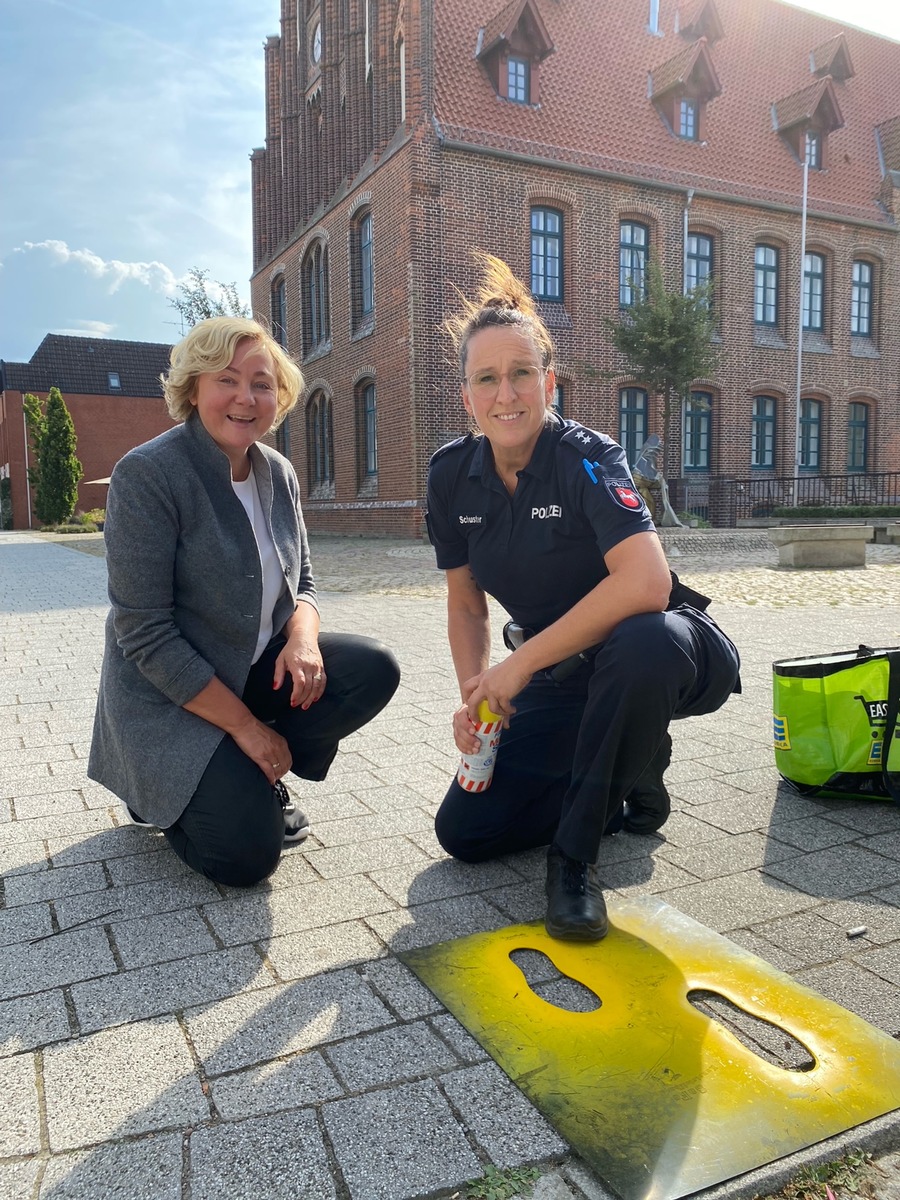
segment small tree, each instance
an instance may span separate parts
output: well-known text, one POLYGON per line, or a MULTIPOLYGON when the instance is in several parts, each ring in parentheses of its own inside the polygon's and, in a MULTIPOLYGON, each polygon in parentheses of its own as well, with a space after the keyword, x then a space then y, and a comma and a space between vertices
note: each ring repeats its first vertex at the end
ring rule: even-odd
POLYGON ((714 376, 719 364, 719 354, 712 342, 715 324, 711 309, 712 284, 709 280, 685 294, 667 291, 660 264, 652 258, 649 264, 646 295, 640 287, 635 302, 618 320, 607 318, 604 322, 613 345, 626 360, 630 372, 647 384, 650 392, 662 398, 662 419, 665 462, 659 475, 664 513, 660 525, 681 525, 669 502, 666 473, 677 461, 674 457, 679 440, 678 427, 681 400, 687 395, 695 379, 714 376))
POLYGON ((180 314, 183 324, 190 328, 205 319, 218 316, 250 317, 250 310, 241 300, 234 282, 226 284, 208 279, 209 272, 193 266, 188 272, 187 279, 178 284, 179 296, 169 299, 169 303, 180 314))
POLYGON ((34 510, 42 524, 59 524, 69 520, 74 511, 77 500, 77 485, 82 476, 82 466, 76 455, 76 438, 72 419, 58 388, 52 387, 49 393, 45 410, 35 395, 27 394, 24 399, 23 407, 34 453, 34 461, 29 470, 29 479, 34 489, 34 510))

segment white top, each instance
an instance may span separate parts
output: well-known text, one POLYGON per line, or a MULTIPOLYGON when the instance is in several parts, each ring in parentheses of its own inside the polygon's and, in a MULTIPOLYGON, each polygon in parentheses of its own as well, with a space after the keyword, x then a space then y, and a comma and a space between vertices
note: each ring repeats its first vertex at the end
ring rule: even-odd
POLYGON ((262 576, 262 600, 259 630, 256 649, 252 661, 256 662, 273 636, 273 614, 275 606, 286 584, 284 575, 263 511, 252 465, 248 478, 243 481, 232 480, 233 488, 248 515, 256 540, 262 576))

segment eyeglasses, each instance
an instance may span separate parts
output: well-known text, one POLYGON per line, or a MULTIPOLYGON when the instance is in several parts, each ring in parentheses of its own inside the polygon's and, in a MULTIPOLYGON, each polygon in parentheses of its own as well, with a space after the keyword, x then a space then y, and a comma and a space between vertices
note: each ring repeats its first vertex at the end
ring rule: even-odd
POLYGON ((480 400, 487 401, 494 399, 498 393, 502 379, 507 377, 515 393, 520 396, 528 395, 537 389, 546 373, 544 368, 530 365, 516 367, 504 374, 489 370, 477 371, 466 377, 464 381, 473 397, 480 400))

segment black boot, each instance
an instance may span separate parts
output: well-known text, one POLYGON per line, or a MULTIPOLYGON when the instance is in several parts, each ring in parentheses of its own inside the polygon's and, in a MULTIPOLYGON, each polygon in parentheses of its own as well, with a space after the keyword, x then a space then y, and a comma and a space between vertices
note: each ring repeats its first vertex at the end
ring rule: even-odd
POLYGON ((551 846, 548 856, 547 879, 546 887, 548 900, 545 928, 550 936, 564 940, 593 941, 602 939, 608 931, 608 921, 605 903, 597 877, 595 865, 570 858, 555 846, 551 846))
POLYGON ((625 802, 624 829, 633 833, 653 833, 662 827, 670 815, 671 802, 663 781, 663 774, 670 764, 672 745, 671 738, 667 731, 655 755, 636 782, 625 802))

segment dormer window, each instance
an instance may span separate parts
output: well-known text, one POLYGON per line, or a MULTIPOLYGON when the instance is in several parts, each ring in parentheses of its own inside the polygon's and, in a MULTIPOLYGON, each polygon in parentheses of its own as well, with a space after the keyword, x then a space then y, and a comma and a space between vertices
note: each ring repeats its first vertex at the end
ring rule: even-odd
POLYGON ((479 32, 475 53, 488 75, 495 91, 499 97, 514 103, 533 106, 539 104, 540 64, 555 49, 534 0, 512 0, 479 32))
POLYGON ((829 76, 836 82, 844 82, 855 74, 845 36, 843 31, 815 50, 810 54, 810 65, 812 73, 820 77, 829 76))
POLYGON ((679 121, 678 132, 680 137, 689 140, 698 140, 698 103, 695 97, 681 97, 679 108, 679 121))
POLYGON ((649 95, 654 105, 673 134, 685 140, 698 141, 702 139, 703 114, 706 104, 720 94, 721 86, 705 39, 699 41, 684 49, 652 72, 649 83, 649 95))
POLYGON ((530 65, 527 59, 517 56, 510 56, 507 62, 507 98, 514 102, 525 104, 530 103, 530 89, 529 85, 530 65))
POLYGON ((698 0, 693 5, 689 4, 676 8, 675 21, 675 32, 687 41, 695 42, 703 37, 708 45, 712 45, 724 36, 724 29, 714 0, 698 0))
POLYGON ((773 122, 775 129, 791 149, 798 162, 807 163, 810 169, 821 170, 825 169, 826 138, 828 134, 840 128, 844 124, 831 78, 827 76, 821 80, 775 104, 773 110, 773 122))
POLYGON ((822 161, 821 152, 822 154, 821 135, 817 130, 807 129, 805 136, 805 163, 810 169, 821 170, 822 161))

